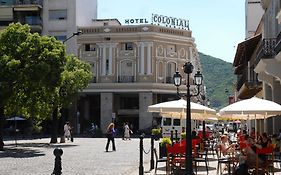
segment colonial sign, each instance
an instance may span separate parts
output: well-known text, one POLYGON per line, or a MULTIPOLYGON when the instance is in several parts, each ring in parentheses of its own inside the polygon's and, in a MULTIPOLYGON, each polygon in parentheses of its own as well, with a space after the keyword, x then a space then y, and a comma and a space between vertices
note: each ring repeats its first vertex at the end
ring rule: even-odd
MULTIPOLYGON (((161 15, 156 14, 152 14, 151 23, 151 24, 160 25, 168 27, 179 28, 184 29, 188 29, 189 31, 189 21, 184 19, 177 18, 161 15)), ((127 19, 125 20, 125 24, 147 24, 150 22, 147 19, 143 18, 139 19, 127 19)))
POLYGON ((164 25, 168 27, 179 27, 184 29, 188 29, 189 31, 189 21, 187 20, 182 19, 178 18, 170 17, 161 15, 153 14, 152 15, 152 23, 155 24, 164 25))

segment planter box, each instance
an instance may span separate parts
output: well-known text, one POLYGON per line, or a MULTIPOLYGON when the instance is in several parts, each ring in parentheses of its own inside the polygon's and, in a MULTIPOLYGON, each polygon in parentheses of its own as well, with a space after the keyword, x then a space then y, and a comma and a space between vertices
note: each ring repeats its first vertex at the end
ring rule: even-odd
POLYGON ((159 145, 159 158, 167 157, 167 150, 166 145, 161 146, 160 142, 159 145))

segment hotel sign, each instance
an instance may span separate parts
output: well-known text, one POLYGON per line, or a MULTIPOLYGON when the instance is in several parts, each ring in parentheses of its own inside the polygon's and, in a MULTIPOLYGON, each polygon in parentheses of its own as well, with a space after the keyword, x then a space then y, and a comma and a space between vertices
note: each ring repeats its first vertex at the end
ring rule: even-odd
MULTIPOLYGON (((151 24, 164 26, 169 27, 185 29, 188 29, 189 31, 189 20, 188 20, 177 18, 161 15, 156 14, 152 14, 151 23, 151 24)), ((125 24, 147 24, 150 22, 146 19, 126 19, 125 22, 125 24)))

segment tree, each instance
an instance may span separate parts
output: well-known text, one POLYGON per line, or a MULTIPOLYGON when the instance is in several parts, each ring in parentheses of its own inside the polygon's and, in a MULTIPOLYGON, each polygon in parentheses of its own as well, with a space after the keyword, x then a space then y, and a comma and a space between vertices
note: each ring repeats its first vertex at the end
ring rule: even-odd
MULTIPOLYGON (((87 63, 80 60, 74 56, 72 55, 67 55, 66 60, 66 65, 64 66, 64 70, 61 75, 62 81, 60 87, 58 87, 58 93, 59 97, 56 99, 59 100, 55 103, 58 105, 58 109, 54 109, 54 118, 52 118, 56 120, 56 117, 61 109, 61 108, 65 108, 69 107, 76 98, 78 95, 78 93, 88 86, 88 85, 92 79, 92 74, 90 64, 87 63)), ((51 139, 51 143, 56 143, 57 141, 57 137, 55 132, 51 139)), ((58 126, 53 126, 54 130, 58 126)))
POLYGON ((17 114, 25 113, 27 117, 48 118, 53 111, 56 99, 58 96, 57 88, 61 85, 61 75, 64 69, 66 62, 65 48, 63 44, 52 37, 41 36, 37 33, 32 34, 28 25, 22 25, 19 23, 11 24, 0 33, 0 96, 1 100, 0 105, 0 150, 3 150, 4 143, 3 142, 3 125, 4 115, 17 114))

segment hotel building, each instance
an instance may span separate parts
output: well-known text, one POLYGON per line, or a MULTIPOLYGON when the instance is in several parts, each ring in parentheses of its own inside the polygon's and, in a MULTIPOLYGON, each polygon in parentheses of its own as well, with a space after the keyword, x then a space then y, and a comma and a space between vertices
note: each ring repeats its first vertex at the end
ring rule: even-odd
MULTIPOLYGON (((183 76, 183 82, 186 83, 186 78, 182 68, 185 63, 189 61, 194 65, 194 70, 192 74, 190 82, 193 82, 193 76, 201 67, 199 56, 194 41, 191 30, 167 26, 149 24, 131 25, 121 25, 117 19, 107 19, 103 20, 95 20, 93 27, 78 27, 84 34, 77 37, 78 51, 78 57, 82 60, 89 62, 92 65, 93 79, 89 86, 83 91, 77 104, 80 116, 81 130, 83 130, 87 123, 93 122, 100 126, 103 131, 110 122, 115 121, 118 127, 122 127, 123 122, 128 122, 133 125, 133 130, 146 129, 152 126, 152 122, 157 122, 157 115, 147 112, 148 106, 154 104, 165 101, 177 99, 176 88, 173 83, 173 75, 178 70, 183 76)), ((186 94, 186 87, 182 86, 182 92, 186 94)), ((190 89, 195 90, 195 85, 192 84, 190 89)))

